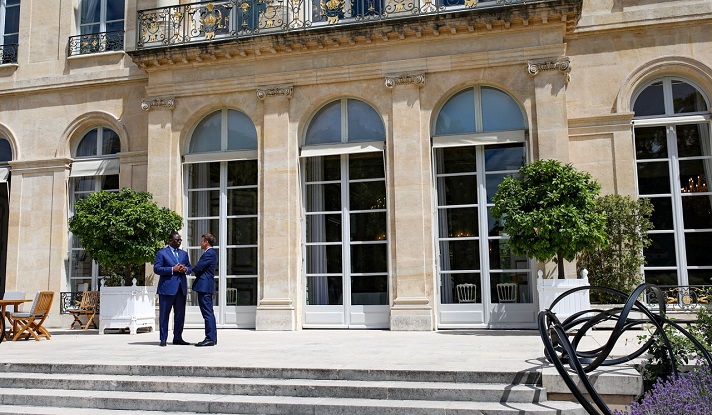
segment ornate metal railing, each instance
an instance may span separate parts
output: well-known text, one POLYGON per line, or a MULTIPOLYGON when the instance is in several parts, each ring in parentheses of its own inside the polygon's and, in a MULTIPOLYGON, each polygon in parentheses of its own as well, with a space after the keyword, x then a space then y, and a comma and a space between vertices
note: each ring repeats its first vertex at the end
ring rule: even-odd
POLYGON ((679 373, 670 339, 663 326, 671 327, 694 344, 699 356, 712 366, 712 357, 702 344, 681 325, 666 317, 665 295, 659 287, 651 284, 641 284, 629 295, 613 288, 592 286, 574 288, 557 297, 548 309, 541 311, 538 316, 538 329, 545 348, 546 358, 556 367, 557 371, 574 396, 589 414, 612 415, 610 409, 595 389, 587 375, 598 367, 616 365, 628 362, 640 356, 650 348, 658 336, 662 338, 671 363, 673 374, 679 373), (621 298, 623 306, 605 310, 582 310, 560 321, 552 311, 555 305, 567 296, 581 290, 604 291, 621 298), (610 357, 617 342, 626 330, 639 328, 644 325, 652 325, 656 330, 639 349, 625 356, 610 357), (604 345, 589 350, 579 350, 579 344, 589 331, 601 324, 612 321, 616 322, 608 340, 604 345), (656 310, 652 310, 636 299, 641 298, 650 298, 648 292, 653 292, 656 299, 656 310), (631 318, 632 314, 642 314, 644 318, 631 318), (578 377, 578 382, 572 378, 578 377))
POLYGON ((487 9, 522 3, 546 3, 554 0, 214 0, 137 11, 137 49, 143 49, 206 42, 224 39, 246 38, 261 35, 298 31, 321 27, 353 24, 440 14, 476 9, 487 9))
POLYGON ((82 292, 60 292, 60 314, 69 314, 69 310, 77 309, 82 298, 82 292))
MULTIPOLYGON (((712 303, 712 286, 706 285, 684 286, 670 285, 662 286, 659 287, 663 297, 663 301, 666 305, 667 311, 688 312, 694 312, 701 307, 710 307, 712 303)), ((656 309, 658 304, 657 291, 653 290, 646 291, 646 302, 650 308, 656 309)))
POLYGON ((68 56, 91 54, 110 51, 119 51, 124 49, 124 30, 120 31, 116 31, 96 33, 77 35, 69 38, 68 51, 68 56))
POLYGON ((0 46, 0 64, 8 64, 17 63, 17 57, 18 44, 4 44, 0 46))

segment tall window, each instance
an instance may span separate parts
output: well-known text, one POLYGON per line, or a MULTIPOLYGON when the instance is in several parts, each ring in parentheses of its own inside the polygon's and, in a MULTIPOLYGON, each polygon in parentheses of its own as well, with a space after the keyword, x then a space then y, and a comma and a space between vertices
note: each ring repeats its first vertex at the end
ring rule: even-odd
POLYGON ((6 192, 9 198, 9 187, 7 187, 7 183, 9 179, 10 170, 8 162, 13 160, 12 149, 9 142, 1 136, 0 139, 0 192, 6 192))
MULTIPOLYGON (((99 127, 91 130, 82 137, 74 151, 74 158, 70 175, 70 217, 73 213, 75 202, 93 193, 101 190, 115 192, 119 191, 119 161, 117 155, 120 150, 120 141, 116 132, 106 127, 99 127)), ((70 233, 69 266, 68 274, 69 278, 69 289, 73 292, 80 292, 92 289, 98 289, 99 285, 98 278, 103 274, 98 266, 81 246, 81 241, 70 233)))
POLYGON ((648 232, 653 244, 645 250, 646 264, 644 268, 646 282, 664 285, 711 284, 712 257, 707 253, 712 242, 712 192, 708 187, 712 180, 712 156, 710 136, 710 102, 698 88, 684 80, 666 76, 642 87, 634 97, 634 137, 638 195, 651 201, 654 207, 653 220, 654 229, 648 232))
POLYGON ((20 0, 0 0, 0 34, 2 34, 0 41, 0 64, 13 63, 17 63, 17 48, 19 41, 19 28, 20 6, 20 0))
POLYGON ((187 194, 187 249, 194 264, 201 256, 200 237, 207 232, 213 233, 216 238, 215 248, 219 257, 219 265, 216 280, 217 291, 214 305, 219 306, 256 306, 258 295, 258 185, 257 136, 255 126, 249 117, 240 111, 223 109, 207 116, 197 124, 191 136, 185 162, 187 194))
POLYGON ((80 36, 70 38, 70 54, 76 54, 93 53, 123 49, 125 0, 81 0, 79 22, 80 36))

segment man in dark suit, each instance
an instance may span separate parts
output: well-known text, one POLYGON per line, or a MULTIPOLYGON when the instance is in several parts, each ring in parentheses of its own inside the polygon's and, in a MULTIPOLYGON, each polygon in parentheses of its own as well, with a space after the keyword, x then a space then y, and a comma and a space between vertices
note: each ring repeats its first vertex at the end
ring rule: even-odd
POLYGON ((186 274, 191 273, 191 266, 188 254, 179 248, 182 242, 181 236, 175 231, 170 234, 168 246, 157 252, 154 263, 154 273, 160 275, 157 291, 159 298, 159 322, 160 346, 166 346, 167 341, 169 318, 172 308, 174 315, 173 344, 182 345, 190 344, 182 339, 182 335, 186 308, 187 286, 186 274))
POLYGON ((213 304, 212 297, 215 290, 214 278, 218 260, 215 250, 211 247, 216 243, 213 234, 207 233, 201 236, 201 248, 205 250, 201 257, 192 269, 196 277, 191 289, 197 293, 199 306, 202 316, 205 321, 205 339, 195 345, 198 347, 211 346, 217 345, 217 333, 216 322, 213 310, 213 304))

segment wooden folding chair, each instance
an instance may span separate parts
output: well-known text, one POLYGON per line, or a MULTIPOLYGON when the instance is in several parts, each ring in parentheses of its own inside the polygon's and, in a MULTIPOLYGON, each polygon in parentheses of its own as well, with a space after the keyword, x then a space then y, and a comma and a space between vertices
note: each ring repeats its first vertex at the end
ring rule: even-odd
POLYGON ((12 324, 13 328, 13 335, 12 340, 15 341, 20 337, 27 339, 32 335, 38 342, 41 336, 50 339, 51 335, 42 325, 49 314, 54 295, 53 291, 43 291, 37 293, 35 299, 29 312, 18 312, 10 313, 8 317, 12 324))
POLYGON ((94 328, 98 328, 94 320, 94 318, 98 312, 98 308, 100 295, 99 291, 86 291, 82 293, 82 298, 78 308, 69 310, 68 311, 73 316, 74 320, 69 328, 78 328, 87 329, 91 326, 94 328), (86 316, 87 320, 87 324, 83 324, 80 318, 82 316, 86 316))

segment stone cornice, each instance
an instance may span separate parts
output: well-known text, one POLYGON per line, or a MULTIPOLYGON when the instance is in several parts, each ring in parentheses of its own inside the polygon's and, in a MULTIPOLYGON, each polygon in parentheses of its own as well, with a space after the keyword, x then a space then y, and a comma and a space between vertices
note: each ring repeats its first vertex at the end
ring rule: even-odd
POLYGON ((570 118, 568 121, 568 126, 570 134, 585 134, 587 129, 598 129, 602 128, 607 129, 624 129, 629 130, 635 113, 632 112, 628 113, 618 113, 599 115, 581 118, 570 118))
POLYGON ((51 158, 53 159, 21 160, 10 161, 9 164, 14 175, 19 174, 34 174, 38 173, 43 174, 60 171, 69 170, 72 160, 68 158, 51 158))
POLYGON ((117 154, 122 164, 126 163, 127 164, 146 164, 148 160, 148 150, 139 150, 141 151, 121 152, 117 154))

